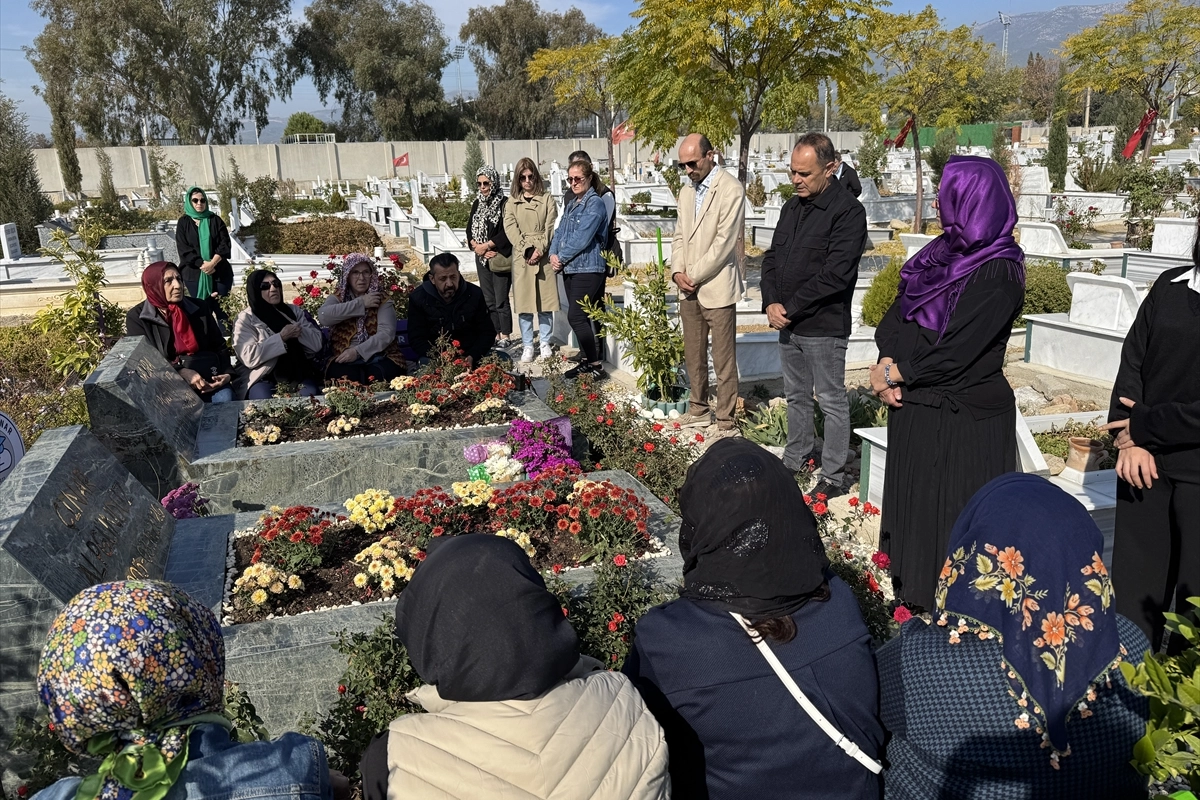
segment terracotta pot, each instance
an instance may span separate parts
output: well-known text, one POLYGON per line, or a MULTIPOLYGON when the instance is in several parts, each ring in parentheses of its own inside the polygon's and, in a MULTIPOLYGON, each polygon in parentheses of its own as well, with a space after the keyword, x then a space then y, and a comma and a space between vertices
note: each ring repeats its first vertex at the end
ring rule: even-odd
POLYGON ((1066 467, 1082 472, 1096 471, 1100 469, 1100 464, 1107 454, 1102 442, 1084 437, 1070 437, 1068 441, 1069 445, 1069 452, 1066 462, 1066 467))

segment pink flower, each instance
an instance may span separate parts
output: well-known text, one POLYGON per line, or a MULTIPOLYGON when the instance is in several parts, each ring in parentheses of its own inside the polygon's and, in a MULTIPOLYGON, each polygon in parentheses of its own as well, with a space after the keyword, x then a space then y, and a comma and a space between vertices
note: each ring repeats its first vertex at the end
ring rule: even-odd
POLYGON ((898 623, 902 624, 912 618, 912 614, 909 609, 902 605, 896 607, 893 613, 893 619, 898 623))
POLYGON ((812 510, 815 515, 820 516, 827 512, 827 507, 825 503, 819 501, 812 505, 812 510))
POLYGON ((624 567, 627 563, 627 557, 623 554, 618 554, 613 557, 613 564, 619 567, 624 567))
POLYGON ((890 566, 890 557, 881 551, 877 551, 872 555, 871 559, 874 564, 881 569, 888 569, 890 566))

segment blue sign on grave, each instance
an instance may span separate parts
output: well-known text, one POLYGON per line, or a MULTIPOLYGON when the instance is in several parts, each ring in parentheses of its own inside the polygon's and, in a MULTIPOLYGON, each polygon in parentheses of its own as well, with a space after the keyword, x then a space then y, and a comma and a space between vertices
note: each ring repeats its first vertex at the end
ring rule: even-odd
POLYGON ((13 420, 5 413, 0 410, 0 481, 3 481, 24 455, 25 449, 22 437, 13 420))

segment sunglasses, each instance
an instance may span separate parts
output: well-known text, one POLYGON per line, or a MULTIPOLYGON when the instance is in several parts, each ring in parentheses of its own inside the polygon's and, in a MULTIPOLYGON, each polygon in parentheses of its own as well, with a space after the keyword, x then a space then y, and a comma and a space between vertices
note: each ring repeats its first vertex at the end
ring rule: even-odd
POLYGON ((481 187, 486 187, 491 185, 491 181, 480 181, 476 184, 481 187))
POLYGON ((520 176, 522 181, 531 181, 535 180, 535 175, 527 173, 520 176))
POLYGON ((191 201, 194 205, 207 205, 207 200, 203 198, 192 198, 191 201))
POLYGON ((277 288, 282 289, 282 283, 275 281, 265 281, 260 284, 260 290, 264 291, 268 290, 272 288, 277 288))
POLYGON ((567 182, 571 184, 582 183, 588 180, 582 176, 567 176, 567 182))

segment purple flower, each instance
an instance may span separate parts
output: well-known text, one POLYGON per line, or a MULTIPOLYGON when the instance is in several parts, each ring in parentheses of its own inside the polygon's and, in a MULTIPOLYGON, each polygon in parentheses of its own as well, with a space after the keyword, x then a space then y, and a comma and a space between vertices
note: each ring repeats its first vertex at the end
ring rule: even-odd
POLYGON ((207 514, 207 505, 210 501, 206 498, 200 497, 198 493, 199 485, 193 482, 188 482, 170 492, 160 500, 162 506, 176 519, 187 519, 196 518, 207 514))

